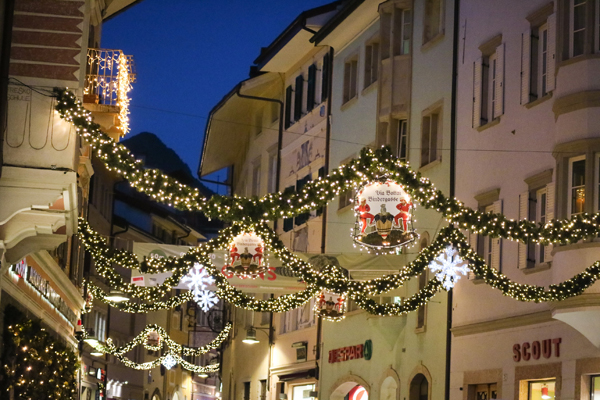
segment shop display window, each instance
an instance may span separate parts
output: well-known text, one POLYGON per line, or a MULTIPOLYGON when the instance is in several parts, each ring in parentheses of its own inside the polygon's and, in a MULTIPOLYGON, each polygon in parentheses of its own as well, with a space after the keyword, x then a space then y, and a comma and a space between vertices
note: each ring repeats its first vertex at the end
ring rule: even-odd
POLYGON ((591 376, 590 395, 590 400, 600 400, 600 375, 593 375, 591 376))
POLYGON ((315 385, 313 384, 309 384, 307 385, 302 385, 294 386, 292 390, 292 400, 296 400, 311 399, 311 392, 315 390, 315 385))
POLYGON ((555 387, 556 382, 554 379, 550 380, 528 381, 528 396, 527 400, 538 400, 555 399, 555 387))
POLYGON ((477 385, 476 388, 476 394, 475 399, 478 400, 482 400, 497 399, 497 386, 494 382, 494 384, 489 384, 477 385))

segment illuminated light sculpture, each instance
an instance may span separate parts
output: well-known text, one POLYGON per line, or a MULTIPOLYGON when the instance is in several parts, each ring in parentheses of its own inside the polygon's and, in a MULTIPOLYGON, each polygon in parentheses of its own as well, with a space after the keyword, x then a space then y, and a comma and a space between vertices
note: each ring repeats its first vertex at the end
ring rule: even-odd
POLYGON ((268 272, 268 263, 266 262, 264 253, 265 247, 263 240, 253 232, 249 233, 245 232, 234 237, 229 248, 229 264, 223 269, 223 273, 232 274, 240 278, 250 278, 254 279, 261 275, 268 272))
POLYGON ((187 284, 193 296, 194 301, 199 305, 202 310, 206 312, 216 304, 218 303, 218 298, 212 291, 207 290, 207 286, 214 284, 214 279, 199 263, 195 263, 190 273, 183 278, 182 282, 187 284))
POLYGON ((176 365, 177 365, 177 360, 171 354, 167 354, 162 360, 162 364, 165 368, 170 370, 172 368, 176 365))
POLYGON ((457 251, 453 246, 447 246, 429 265, 429 269, 435 273, 435 277, 441 282, 446 290, 452 289, 457 281, 460 279, 460 274, 466 275, 470 272, 466 261, 462 260, 457 251))
POLYGON ((357 193, 355 200, 355 209, 356 221, 352 236, 359 245, 375 250, 390 249, 398 247, 414 241, 417 236, 412 226, 414 205, 411 196, 404 190, 403 186, 389 179, 372 182, 362 187, 357 193))

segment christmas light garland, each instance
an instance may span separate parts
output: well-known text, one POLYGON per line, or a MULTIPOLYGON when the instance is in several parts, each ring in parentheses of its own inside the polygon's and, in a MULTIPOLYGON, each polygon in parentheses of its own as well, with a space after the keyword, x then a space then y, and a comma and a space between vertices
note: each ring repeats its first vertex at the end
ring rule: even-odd
POLYGON ((100 351, 116 356, 122 356, 135 348, 136 346, 141 345, 148 350, 158 351, 163 347, 159 345, 153 345, 148 343, 148 335, 152 332, 156 332, 160 336, 160 340, 166 347, 166 353, 171 353, 180 354, 186 356, 199 356, 219 347, 228 336, 232 326, 229 322, 214 340, 209 343, 201 347, 190 347, 181 345, 171 339, 166 330, 158 325, 154 324, 147 325, 144 330, 139 333, 132 341, 125 345, 120 347, 115 346, 111 338, 108 338, 105 345, 99 343, 95 348, 100 351))
POLYGON ((26 317, 22 312, 12 305, 8 305, 4 311, 3 351, 2 358, 3 372, 0 381, 0 391, 2 399, 7 398, 12 389, 14 398, 25 399, 77 399, 77 372, 79 367, 77 354, 63 343, 58 341, 42 327, 39 321, 34 321, 26 317))
MULTIPOLYGON (((400 184, 412 198, 426 208, 436 210, 458 227, 483 236, 500 237, 525 243, 550 244, 569 244, 600 233, 600 213, 578 215, 569 220, 553 220, 541 225, 527 220, 514 221, 501 214, 480 212, 467 207, 456 199, 448 198, 425 178, 392 155, 390 149, 382 148, 377 150, 363 149, 358 158, 305 185, 299 193, 292 190, 279 193, 271 193, 261 198, 232 197, 215 195, 209 199, 202 197, 198 189, 186 186, 157 170, 143 168, 143 163, 133 157, 127 148, 115 142, 100 130, 100 126, 92 121, 91 116, 71 92, 56 89, 57 109, 61 116, 74 124, 78 133, 92 145, 108 168, 124 176, 134 188, 155 200, 180 209, 201 211, 207 216, 235 222, 234 226, 243 226, 261 235, 273 253, 308 285, 306 291, 269 300, 252 299, 230 285, 207 257, 213 246, 223 245, 236 229, 222 235, 211 245, 189 252, 180 259, 170 259, 157 264, 149 263, 150 268, 173 270, 176 277, 191 266, 190 258, 200 263, 215 279, 219 296, 240 307, 260 311, 280 312, 299 306, 323 289, 346 295, 371 312, 388 315, 396 315, 415 309, 439 290, 439 281, 431 279, 427 287, 403 304, 378 305, 367 297, 383 293, 398 287, 406 280, 423 271, 432 260, 449 244, 453 244, 474 273, 482 278, 487 284, 520 301, 556 301, 580 294, 600 276, 600 262, 595 263, 583 272, 564 282, 546 288, 515 283, 499 272, 490 267, 469 247, 461 233, 451 227, 440 230, 435 242, 398 273, 363 282, 350 281, 335 266, 319 272, 290 253, 274 232, 270 231, 264 222, 293 217, 321 208, 342 192, 384 177, 400 184)), ((107 274, 109 282, 149 300, 150 291, 125 286, 107 270, 102 271, 107 274)), ((153 292, 164 296, 174 279, 153 292)), ((126 261, 129 256, 123 253, 114 256, 126 261)))

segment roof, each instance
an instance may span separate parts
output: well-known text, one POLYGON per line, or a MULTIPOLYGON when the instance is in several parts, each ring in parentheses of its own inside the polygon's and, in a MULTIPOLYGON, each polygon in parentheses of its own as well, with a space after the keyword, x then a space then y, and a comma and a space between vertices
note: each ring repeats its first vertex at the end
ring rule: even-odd
POLYGON ((335 11, 345 2, 349 0, 338 0, 331 3, 311 9, 302 12, 298 16, 269 46, 262 48, 259 56, 254 61, 260 70, 265 65, 289 42, 301 31, 306 31, 309 37, 313 35, 315 31, 307 27, 308 19, 312 18, 335 11))
POLYGON ((320 42, 336 28, 366 0, 348 0, 338 12, 338 13, 327 22, 310 40, 311 43, 319 44, 320 42))

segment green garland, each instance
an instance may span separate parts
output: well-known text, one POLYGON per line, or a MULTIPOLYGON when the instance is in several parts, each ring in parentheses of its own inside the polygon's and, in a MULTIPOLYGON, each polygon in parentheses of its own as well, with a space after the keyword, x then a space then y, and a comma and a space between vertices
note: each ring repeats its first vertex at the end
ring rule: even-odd
POLYGON ((569 220, 551 221, 543 225, 526 220, 516 221, 507 218, 501 214, 485 213, 471 209, 455 199, 449 199, 433 186, 428 179, 413 171, 404 163, 394 157, 389 148, 382 148, 375 151, 364 148, 358 158, 332 171, 330 175, 307 183, 300 192, 288 191, 281 193, 271 193, 261 198, 232 197, 215 195, 210 199, 203 198, 197 188, 189 188, 155 169, 144 169, 141 161, 135 159, 126 147, 117 143, 100 130, 100 126, 92 122, 90 113, 85 109, 72 93, 65 90, 54 89, 58 100, 56 108, 61 116, 75 125, 77 132, 91 144, 108 168, 124 176, 132 186, 156 200, 181 209, 202 211, 206 216, 227 221, 237 221, 258 223, 297 216, 303 213, 323 207, 340 193, 384 176, 402 185, 409 195, 426 208, 438 210, 451 223, 479 234, 525 242, 531 242, 545 245, 555 243, 570 244, 600 232, 600 213, 578 215, 569 220))
MULTIPOLYGON (((289 218, 323 207, 341 192, 360 186, 384 176, 400 184, 413 199, 428 209, 435 209, 456 226, 484 236, 500 237, 525 243, 552 244, 569 244, 600 233, 600 213, 578 215, 571 219, 538 224, 526 220, 513 221, 500 214, 479 212, 463 205, 459 200, 447 198, 426 179, 392 155, 389 148, 374 150, 362 149, 360 157, 332 171, 329 176, 308 182, 299 193, 292 190, 281 193, 271 193, 261 198, 228 197, 215 195, 210 199, 203 198, 197 189, 185 186, 157 170, 143 168, 143 163, 132 156, 127 148, 115 142, 100 130, 100 126, 92 122, 90 115, 72 93, 56 89, 57 110, 62 117, 73 123, 82 137, 89 141, 108 168, 124 176, 132 186, 159 202, 185 210, 199 210, 209 217, 234 222, 234 226, 208 245, 189 252, 182 257, 143 265, 150 270, 174 270, 173 279, 158 288, 134 288, 123 283, 107 265, 102 265, 102 272, 111 285, 148 300, 154 295, 165 295, 177 280, 194 262, 198 262, 215 278, 218 296, 240 307, 260 311, 281 312, 303 304, 322 289, 348 296, 370 312, 388 315, 397 315, 417 308, 433 296, 440 288, 437 280, 431 280, 427 287, 402 304, 380 305, 367 298, 399 287, 408 279, 421 273, 442 250, 446 245, 453 244, 464 259, 470 262, 471 269, 489 285, 520 301, 557 301, 580 294, 600 276, 599 263, 595 263, 580 274, 562 283, 550 286, 549 291, 542 287, 515 283, 486 264, 470 248, 461 233, 451 227, 442 229, 435 241, 412 262, 397 273, 364 282, 351 281, 344 276, 339 268, 329 267, 319 273, 289 252, 277 236, 265 223, 281 218, 289 218), (213 248, 226 248, 233 235, 244 230, 253 230, 265 240, 265 245, 308 285, 306 291, 262 301, 251 298, 232 287, 207 257, 213 248)), ((134 265, 131 255, 120 252, 111 256, 104 252, 97 252, 105 262, 120 260, 125 266, 134 265)))
POLYGON ((24 314, 14 306, 8 305, 4 312, 3 352, 2 357, 3 373, 0 382, 0 398, 8 400, 12 390, 14 398, 23 399, 77 399, 77 372, 79 367, 77 354, 63 343, 58 341, 41 326, 40 322, 26 318, 24 314))

